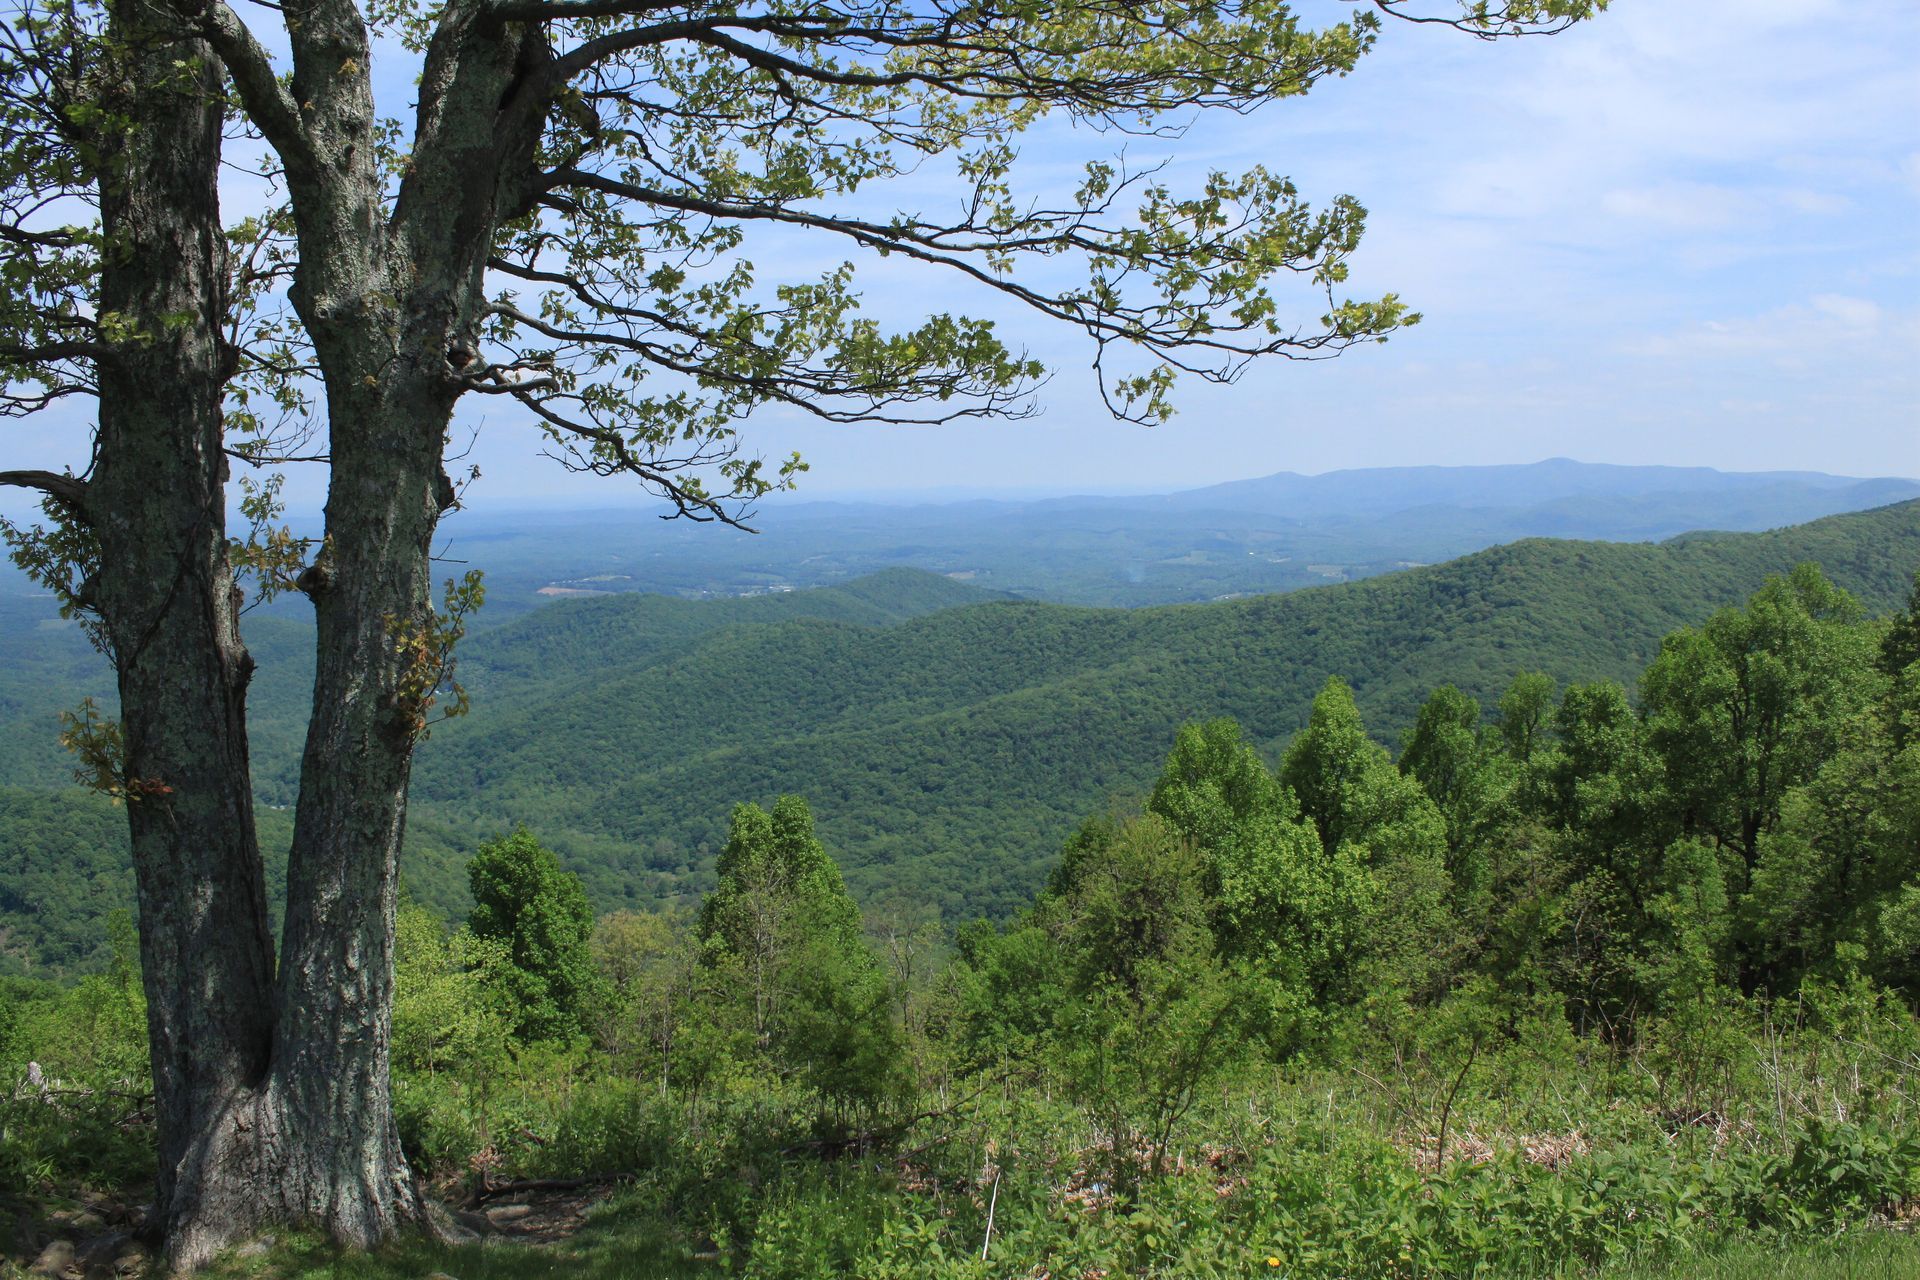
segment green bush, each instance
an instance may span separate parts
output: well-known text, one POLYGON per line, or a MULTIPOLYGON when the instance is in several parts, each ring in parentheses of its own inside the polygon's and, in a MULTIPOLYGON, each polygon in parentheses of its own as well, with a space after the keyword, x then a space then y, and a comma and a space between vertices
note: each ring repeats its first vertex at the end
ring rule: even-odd
POLYGON ((151 1136, 151 1086, 147 1063, 145 1012, 130 921, 122 911, 109 927, 113 959, 109 970, 66 988, 24 979, 0 979, 0 1188, 39 1192, 78 1185, 107 1188, 138 1187, 155 1175, 151 1136))

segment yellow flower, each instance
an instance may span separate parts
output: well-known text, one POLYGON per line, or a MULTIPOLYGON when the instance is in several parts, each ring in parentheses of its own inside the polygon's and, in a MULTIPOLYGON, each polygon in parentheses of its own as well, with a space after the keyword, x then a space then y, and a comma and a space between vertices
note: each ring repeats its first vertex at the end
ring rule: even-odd
POLYGON ((1276 1268, 1280 1266, 1280 1260, 1275 1256, 1270 1256, 1266 1259, 1267 1265, 1271 1268, 1276 1268))

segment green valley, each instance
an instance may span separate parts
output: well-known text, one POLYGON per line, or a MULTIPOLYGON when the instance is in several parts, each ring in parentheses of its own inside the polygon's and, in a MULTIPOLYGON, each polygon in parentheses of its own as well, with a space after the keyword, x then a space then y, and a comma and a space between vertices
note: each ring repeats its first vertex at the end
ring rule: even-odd
MULTIPOLYGON (((1753 591, 1765 576, 1811 559, 1876 612, 1898 604, 1920 559, 1920 502, 1764 534, 1688 536, 1658 545, 1525 541, 1441 565, 1349 584, 1209 605, 1118 611, 990 601, 882 627, 820 616, 722 629, 674 644, 657 638, 662 603, 630 596, 552 607, 475 639, 468 657, 474 713, 435 731, 416 768, 415 810, 482 835, 523 820, 561 851, 602 905, 637 904, 699 892, 733 801, 805 793, 861 899, 931 905, 950 917, 1003 914, 1029 896, 1063 837, 1084 814, 1141 794, 1181 722, 1230 715, 1270 752, 1304 724, 1311 699, 1330 674, 1347 678, 1376 732, 1398 734, 1434 685, 1446 681, 1487 702, 1520 670, 1542 669, 1561 681, 1634 677, 1667 633, 1753 591), (537 672, 537 654, 567 656, 537 672)), ((925 577, 894 574, 867 588, 899 591, 925 577)))
MULTIPOLYGON (((856 896, 872 911, 1003 917, 1030 898, 1064 837, 1085 814, 1141 797, 1182 722, 1231 715, 1270 758, 1304 722, 1313 696, 1330 674, 1348 679, 1373 731, 1390 739, 1407 727, 1430 688, 1446 681, 1489 703, 1518 671, 1541 669, 1560 681, 1634 678, 1666 633, 1745 597, 1768 575, 1811 560, 1876 613, 1898 604, 1920 558, 1920 503, 1910 502, 1761 534, 1690 534, 1657 545, 1525 540, 1436 566, 1278 596, 1126 611, 1010 601, 936 575, 896 569, 832 588, 704 603, 637 594, 563 600, 470 637, 460 659, 473 713, 435 727, 416 764, 406 875, 414 895, 449 916, 466 910, 460 863, 478 843, 524 822, 581 875, 598 910, 689 900, 707 887, 732 803, 806 794, 856 896)), ((71 963, 80 944, 57 939, 70 924, 98 944, 91 913, 125 886, 123 837, 93 797, 45 794, 66 776, 53 713, 107 682, 74 630, 36 620, 7 629, 10 665, 0 687, 5 726, 0 821, 35 835, 4 844, 13 863, 0 870, 0 929, 51 964, 71 963), (19 890, 48 859, 88 870, 86 895, 69 891, 51 913, 27 911, 19 890), (69 809, 85 818, 46 829, 51 815, 69 809)), ((258 787, 269 847, 284 849, 309 664, 296 623, 265 617, 249 629, 262 662, 253 697, 258 787)))

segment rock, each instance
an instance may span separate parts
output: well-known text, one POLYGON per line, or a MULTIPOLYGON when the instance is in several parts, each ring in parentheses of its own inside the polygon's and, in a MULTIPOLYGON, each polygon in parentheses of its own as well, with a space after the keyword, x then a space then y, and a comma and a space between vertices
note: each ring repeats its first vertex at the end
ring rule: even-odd
POLYGON ((89 1239, 78 1249, 79 1261, 82 1266, 90 1266, 96 1262, 109 1260, 116 1256, 122 1247, 130 1242, 130 1237, 124 1232, 116 1231, 89 1239))
POLYGON ((89 1207, 59 1210, 49 1215, 50 1221, 63 1229, 82 1236, 88 1236, 104 1231, 108 1222, 100 1213, 89 1207))
POLYGON ((31 1275, 61 1278, 76 1259, 74 1244, 66 1240, 54 1240, 43 1248, 28 1269, 31 1275))
POLYGON ((151 1260, 151 1253, 136 1241, 130 1241, 117 1252, 112 1263, 115 1274, 119 1276, 137 1276, 146 1274, 151 1260))
POLYGON ((87 1242, 79 1252, 78 1262, 88 1280, 109 1280, 113 1277, 140 1273, 150 1259, 147 1249, 127 1232, 117 1231, 87 1242))
POLYGON ((491 1222, 499 1224, 530 1216, 533 1211, 528 1204, 510 1204, 491 1207, 485 1213, 491 1222))

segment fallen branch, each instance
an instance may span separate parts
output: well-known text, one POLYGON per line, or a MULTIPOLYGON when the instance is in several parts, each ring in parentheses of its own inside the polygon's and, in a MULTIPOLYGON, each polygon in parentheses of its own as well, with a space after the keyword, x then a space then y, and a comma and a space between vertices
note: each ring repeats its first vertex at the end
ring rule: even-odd
MULTIPOLYGON (((841 1137, 812 1139, 780 1149, 778 1155, 785 1156, 806 1152, 836 1156, 850 1152, 864 1152, 896 1142, 916 1126, 927 1121, 947 1118, 1005 1080, 1005 1075, 991 1078, 972 1093, 945 1107, 920 1112, 881 1127, 841 1137)), ((911 1155, 927 1149, 923 1147, 906 1154, 911 1155)))
POLYGON ((590 1186, 611 1185, 634 1181, 639 1175, 631 1172, 568 1178, 547 1178, 519 1180, 497 1184, 484 1180, 473 1190, 469 1205, 477 1206, 489 1200, 526 1192, 575 1190, 590 1186))

